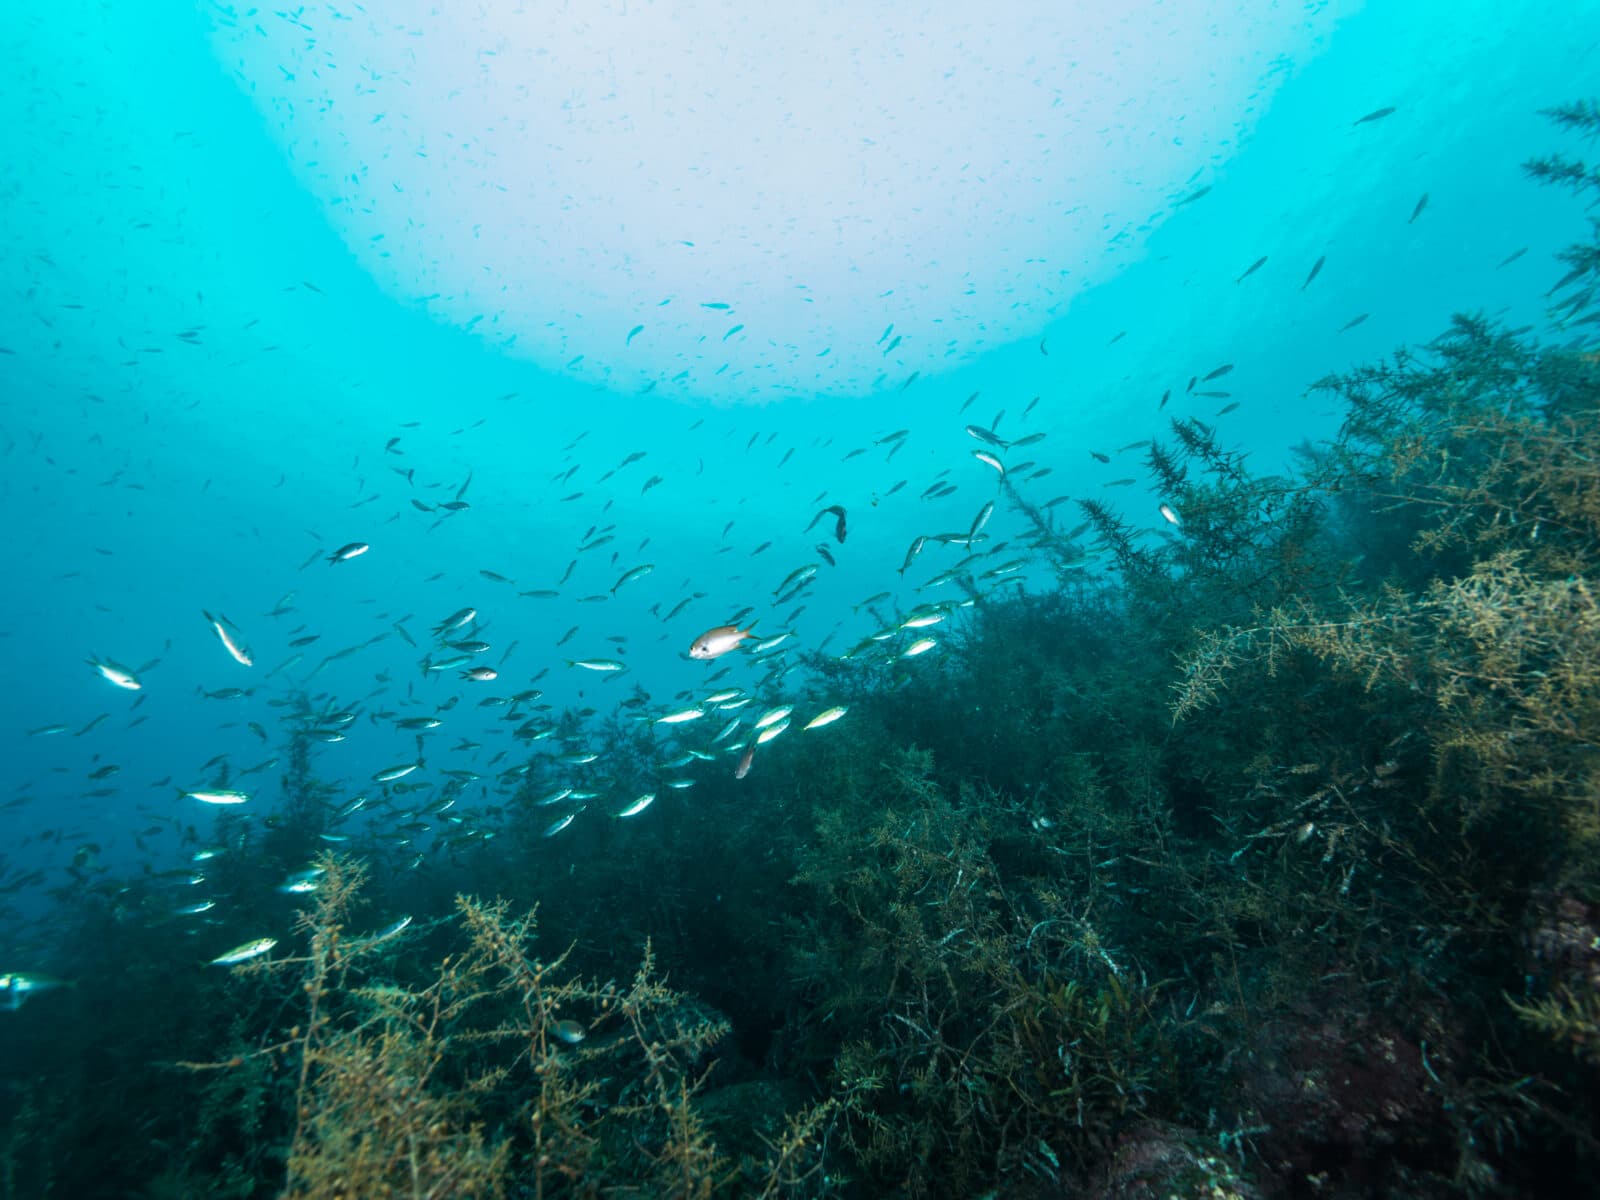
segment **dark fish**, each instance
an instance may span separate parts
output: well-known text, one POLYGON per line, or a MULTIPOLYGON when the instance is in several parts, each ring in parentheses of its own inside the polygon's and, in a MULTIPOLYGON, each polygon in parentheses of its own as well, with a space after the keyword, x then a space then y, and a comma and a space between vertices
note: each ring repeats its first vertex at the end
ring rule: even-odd
POLYGON ((1263 256, 1258 259, 1243 273, 1235 280, 1236 284, 1241 282, 1253 274, 1263 266, 1267 260, 1267 256, 1263 256))
POLYGON ((990 430, 977 425, 968 424, 965 428, 966 433, 975 439, 1004 450, 1008 448, 1008 443, 990 430))
POLYGON ((1425 192, 1416 203, 1413 211, 1407 223, 1409 224, 1415 221, 1428 204, 1429 194, 1425 192))
POLYGON ((1325 261, 1325 256, 1322 256, 1316 261, 1302 286, 1303 291, 1316 278, 1323 266, 1325 261))
POLYGON ((327 561, 331 564, 350 560, 367 552, 370 548, 368 543, 354 542, 343 546, 328 556, 327 561))
POLYGON ((1109 456, 1097 451, 1090 451, 1093 458, 1102 463, 1109 463, 1110 459, 1109 456))
POLYGON ((1365 321, 1369 314, 1363 313, 1348 321, 1339 331, 1341 333, 1349 330, 1359 325, 1365 321))
POLYGON ((1222 377, 1230 373, 1233 369, 1233 364, 1229 363, 1218 367, 1206 375, 1202 377, 1201 382, 1208 382, 1222 377))
POLYGON ((918 536, 911 544, 899 572, 903 576, 915 558, 922 550, 926 542, 925 536, 918 536))
POLYGON ((1352 124, 1357 125, 1374 121, 1379 120, 1392 114, 1396 111, 1396 107, 1391 106, 1384 107, 1369 113, 1352 124))
POLYGON ((969 547, 988 522, 994 511, 995 504, 991 501, 985 503, 976 516, 969 529, 966 540, 969 547))
POLYGON ((846 511, 841 505, 832 505, 823 509, 814 517, 806 529, 808 533, 824 515, 832 514, 836 516, 836 526, 835 535, 837 540, 841 545, 846 539, 846 511))

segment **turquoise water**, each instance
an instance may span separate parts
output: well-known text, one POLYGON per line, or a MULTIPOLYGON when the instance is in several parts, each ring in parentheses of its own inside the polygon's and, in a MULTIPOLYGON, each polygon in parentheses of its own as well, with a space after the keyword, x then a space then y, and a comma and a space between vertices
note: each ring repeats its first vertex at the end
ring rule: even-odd
MULTIPOLYGON (((259 822, 278 800, 291 729, 313 730, 314 773, 339 810, 365 795, 370 807, 326 824, 332 838, 393 842, 396 810, 456 802, 404 841, 408 869, 445 872, 461 830, 490 832, 528 773, 597 795, 542 811, 575 819, 542 850, 541 872, 576 871, 586 832, 647 792, 658 796, 639 824, 685 821, 698 793, 665 782, 729 777, 762 709, 796 704, 787 741, 835 698, 820 664, 877 659, 870 636, 934 603, 933 649, 895 662, 905 677, 953 652, 974 600, 1047 596, 1108 572, 1103 557, 1063 578, 966 426, 1022 446, 1001 451, 1012 487, 1070 531, 1081 499, 1101 499, 1154 545, 1171 533, 1136 448, 1178 415, 1207 421, 1259 471, 1283 470, 1295 445, 1332 436, 1341 415, 1313 382, 1435 335, 1458 310, 1542 327, 1556 251, 1584 234, 1582 207, 1523 175, 1528 156, 1579 142, 1538 115, 1593 88, 1600 4, 1198 5, 1002 5, 967 11, 868 4, 775 13, 734 5, 667 6, 632 4, 247 8, 62 4, 14 13, 4 27, 0 487, 10 533, 0 615, 4 846, 12 927, 1 968, 79 974, 51 952, 59 889, 185 868, 217 812, 183 792, 233 787, 259 822), (548 760, 693 707, 682 741, 708 757, 652 773, 548 760), (736 617, 772 648, 697 662, 690 643, 736 617), (441 647, 432 628, 465 607, 477 613, 450 638, 488 643, 478 652, 441 647), (87 659, 131 667, 142 688, 116 688, 87 659), (204 614, 222 617, 252 663, 237 662, 204 614), (706 694, 736 687, 751 701, 723 711, 706 694), (398 793, 376 774, 419 763, 398 793), (986 543, 964 544, 987 501, 986 543)), ((247 936, 294 937, 289 904, 195 935, 191 971, 247 936)), ((742 801, 748 814, 779 800, 761 746, 742 801)), ((811 771, 805 744, 784 759, 786 773, 811 771)))
MULTIPOLYGON (((1315 4, 1257 24, 1222 7, 1186 18, 1157 6, 1080 38, 1067 14, 1018 9, 1046 40, 1022 52, 1005 23, 911 33, 878 11, 847 22, 850 96, 814 105, 817 124, 773 150, 769 62, 790 66, 788 104, 803 115, 833 86, 802 59, 797 28, 712 7, 667 23, 715 44, 724 77, 629 28, 619 8, 596 30, 577 16, 489 9, 448 34, 422 12, 276 15, 209 5, 190 13, 76 5, 27 14, 9 30, 5 398, 12 571, 3 627, 11 678, 0 717, 24 827, 123 824, 152 777, 187 781, 212 755, 261 762, 244 720, 266 709, 196 701, 195 692, 252 683, 206 630, 202 608, 237 622, 266 671, 289 659, 292 630, 321 634, 280 685, 409 615, 413 632, 468 604, 492 623, 503 692, 537 682, 549 704, 609 706, 636 683, 661 703, 704 677, 681 658, 694 635, 753 605, 765 631, 843 650, 876 627, 850 606, 884 589, 909 608, 920 580, 895 574, 916 535, 967 528, 995 482, 962 427, 1004 413, 1002 435, 1048 434, 1025 456, 1054 474, 1026 485, 1036 504, 1135 473, 1088 457, 1145 438, 1171 413, 1209 417, 1229 401, 1183 395, 1188 377, 1237 362, 1221 390, 1240 405, 1220 427, 1263 459, 1329 431, 1331 417, 1301 397, 1314 379, 1435 331, 1452 311, 1484 309, 1530 319, 1580 215, 1518 174, 1541 118, 1594 50, 1574 12, 1486 4, 1435 11, 1315 4), (1005 98, 956 137, 889 88, 898 71, 929 81, 962 71, 1005 98), (834 501, 851 512, 850 535, 792 623, 766 605, 791 569, 817 559, 806 523, 834 501), (112 693, 80 661, 94 652, 134 666, 161 658, 141 698, 112 693), (90 754, 124 767, 119 796, 82 800, 68 780, 90 754), (610 683, 564 668, 565 658, 605 657, 609 636, 627 637, 628 677, 610 683), (481 66, 511 56, 556 64, 540 108, 512 67, 481 66), (470 509, 444 522, 411 506, 452 496, 471 475, 470 509), (25 728, 82 724, 110 712, 91 738, 27 739, 25 728), (374 552, 333 571, 307 557, 356 540, 374 552), (872 271, 839 259, 830 231, 849 219, 867 227, 847 240, 872 271), (581 604, 642 562, 657 569, 604 603, 581 604), (587 528, 614 525, 612 544, 579 554, 587 528), (943 500, 918 499, 944 471, 957 490, 943 500), (610 228, 571 210, 602 196, 610 228), (554 585, 579 562, 556 600, 517 596, 554 585), (563 90, 589 98, 579 113, 550 99, 563 90), (472 101, 459 118, 444 99, 455 86, 472 101), (599 477, 639 450, 648 455, 604 483, 599 477), (877 440, 910 429, 893 460, 877 440), (682 141, 646 145, 661 121, 682 141), (680 235, 711 261, 683 262, 680 235), (657 617, 699 592, 668 626, 657 617), (266 616, 291 591, 293 615, 266 616), (975 157, 1010 166, 982 177, 975 157)), ((450 690, 417 677, 418 654, 396 636, 316 675, 331 695, 366 696, 380 673, 432 703, 450 690)), ((411 739, 374 729, 324 768, 357 782, 406 751, 411 739)), ((1151 530, 1161 519, 1141 490, 1105 494, 1151 530)), ((474 713, 450 733, 480 741, 498 726, 474 713)))

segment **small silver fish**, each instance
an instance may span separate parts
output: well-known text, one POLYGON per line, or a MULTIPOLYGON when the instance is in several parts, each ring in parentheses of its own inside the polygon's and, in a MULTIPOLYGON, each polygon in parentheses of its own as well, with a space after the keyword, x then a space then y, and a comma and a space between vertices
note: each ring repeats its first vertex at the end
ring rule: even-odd
POLYGON ((455 630, 465 626, 475 620, 477 616, 477 609, 470 607, 466 607, 456 611, 435 626, 433 631, 436 637, 442 637, 455 630))
POLYGON ((689 657, 701 660, 712 660, 736 648, 746 639, 753 636, 753 628, 741 630, 735 625, 726 625, 713 628, 696 637, 689 648, 689 657))
POLYGON ((116 686, 128 690, 142 690, 142 683, 134 672, 108 659, 91 658, 86 661, 97 670, 102 677, 116 686))
POLYGON ((217 617, 202 609, 204 618, 212 627, 228 652, 242 666, 253 666, 253 659, 238 630, 224 617, 217 617))
POLYGON ((211 960, 208 965, 234 965, 267 953, 277 944, 277 940, 269 937, 261 937, 241 944, 211 960))
POLYGON ((656 724, 679 724, 702 718, 705 714, 703 709, 696 707, 679 711, 656 719, 656 724))
POLYGON ((250 801, 250 796, 245 792, 227 789, 184 791, 182 797, 213 805, 231 805, 244 803, 250 801))
POLYGON ((982 450, 976 450, 971 452, 974 458, 995 470, 1003 478, 1006 472, 1004 464, 992 454, 982 450))
POLYGON ((772 708, 763 713, 755 722, 755 728, 759 730, 764 729, 789 716, 793 710, 793 705, 786 705, 772 708))
POLYGON ((814 718, 803 727, 803 732, 825 726, 838 720, 844 716, 848 710, 846 706, 835 706, 825 710, 814 718))
POLYGON ((542 832, 544 837, 552 837, 559 833, 572 823, 580 810, 576 810, 556 820, 542 832))
POLYGON ((643 812, 655 799, 655 793, 646 793, 624 809, 615 815, 619 818, 628 818, 643 812))

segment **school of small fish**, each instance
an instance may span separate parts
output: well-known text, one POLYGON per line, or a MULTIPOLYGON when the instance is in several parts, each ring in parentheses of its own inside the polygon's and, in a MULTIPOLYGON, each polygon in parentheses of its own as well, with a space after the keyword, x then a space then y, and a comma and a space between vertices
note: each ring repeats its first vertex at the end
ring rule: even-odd
MULTIPOLYGON (((844 450, 840 459, 876 461, 886 477, 870 494, 834 495, 824 488, 793 514, 793 528, 730 541, 736 519, 722 528, 720 554, 743 551, 751 572, 663 583, 675 570, 671 553, 615 523, 593 523, 575 540, 564 574, 527 588, 504 560, 454 580, 482 598, 448 612, 393 614, 373 595, 368 637, 328 650, 319 620, 301 608, 295 589, 237 621, 197 595, 191 636, 239 682, 209 691, 162 671, 163 659, 135 645, 108 646, 126 660, 79 648, 102 691, 128 693, 130 728, 152 691, 183 688, 233 708, 264 748, 273 744, 268 717, 315 743, 334 747, 387 727, 416 747, 342 794, 321 838, 331 846, 368 836, 407 850, 413 870, 451 848, 492 834, 473 815, 539 779, 546 839, 597 821, 632 829, 670 819, 709 771, 760 787, 756 758, 798 725, 789 754, 803 757, 852 706, 817 694, 818 678, 804 660, 818 654, 866 671, 933 671, 961 646, 960 614, 992 594, 1059 586, 1065 572, 1090 569, 1105 555, 1085 525, 1058 527, 1055 508, 1140 484, 1144 474, 1110 477, 1119 461, 1139 466, 1149 438, 1118 447, 1056 446, 1060 436, 1027 422, 1058 414, 1036 396, 1010 421, 1006 407, 977 424, 974 391, 941 423, 925 403, 920 429, 889 430, 844 450), (631 674, 629 640, 604 619, 605 606, 646 604, 678 660, 675 691, 660 697, 624 683, 608 706, 586 706, 566 720, 539 687, 553 669, 601 688, 631 674), (955 528, 924 527, 896 563, 860 557, 879 504, 905 491, 899 503, 943 501, 963 490, 973 501, 955 528), (803 635, 799 617, 841 562, 882 582, 885 588, 850 604, 821 639, 803 635), (598 728, 611 718, 638 724, 656 749, 646 773, 607 762, 598 728), (376 685, 349 701, 319 683, 325 670, 361 655, 376 685), (537 620, 537 604, 560 598, 603 607, 557 638, 537 620), (449 724, 463 704, 494 711, 498 744, 450 738, 449 724), (938 468, 888 469, 911 444, 938 468), (568 586, 593 563, 606 574, 579 596, 568 586), (1059 471, 1071 492, 1035 496, 1039 481, 1059 471), (811 546, 767 571, 766 550, 811 546), (848 649, 832 645, 855 624, 848 649)), ((182 763, 157 784, 175 807, 153 810, 139 845, 193 824, 197 810, 249 808, 258 789, 243 782, 276 769, 277 756, 245 764, 224 753, 194 767, 182 763)), ((601 472, 580 457, 585 433, 560 449, 553 481, 567 504, 625 478, 652 504, 673 489, 672 468, 640 448, 601 472)), ((408 424, 374 452, 404 482, 412 520, 463 522, 486 497, 466 498, 474 477, 426 480, 406 455, 408 424)), ((346 580, 386 554, 382 524, 359 514, 342 516, 340 533, 372 540, 315 539, 303 561, 273 564, 263 574, 278 579, 311 568, 346 580)), ((162 877, 174 885, 170 916, 193 922, 202 940, 217 903, 205 895, 205 864, 229 848, 208 842, 162 877)), ((231 967, 269 955, 292 928, 288 913, 261 915, 272 927, 231 949, 209 945, 196 964, 231 967)), ((1150 498, 1116 503, 1146 525, 1140 537, 1188 537, 1184 514, 1152 483, 1150 498)), ((1240 407, 1229 391, 1201 387, 1234 376, 1233 361, 1196 371, 1151 406, 1154 419, 1175 396, 1226 402, 1212 420, 1240 407)), ((0 974, 5 1007, 66 983, 46 975, 0 974)), ((86 723, 49 722, 27 730, 29 736, 88 735, 113 715, 107 710, 86 723)), ((277 887, 291 898, 317 891, 321 872, 308 864, 277 887)), ((88 796, 110 798, 119 765, 96 763, 88 796)), ((1262 255, 1231 280, 1240 285, 1272 275, 1262 255)), ((829 440, 784 448, 780 471, 798 451, 838 454, 829 440)), ((1203 185, 1173 200, 1174 207, 1217 201, 1203 185)), ((1306 267, 1298 291, 1312 287, 1329 260, 1322 254, 1306 267)), ((553 1035, 574 1045, 586 1035, 582 1026, 559 1021, 553 1035)), ((903 341, 890 324, 877 341, 886 356, 903 341)), ((100 847, 86 841, 74 864, 89 871, 100 847)), ((411 923, 406 915, 368 939, 395 937, 411 923)), ((1382 107, 1353 122, 1357 127, 1384 119, 1396 110, 1382 107)), ((707 300, 700 307, 734 317, 729 304, 707 300)), ((625 346, 646 329, 637 323, 618 336, 625 346)), ((1406 222, 1417 222, 1429 203, 1424 192, 1406 222)), ((752 432, 743 452, 756 453, 760 434, 752 432)))

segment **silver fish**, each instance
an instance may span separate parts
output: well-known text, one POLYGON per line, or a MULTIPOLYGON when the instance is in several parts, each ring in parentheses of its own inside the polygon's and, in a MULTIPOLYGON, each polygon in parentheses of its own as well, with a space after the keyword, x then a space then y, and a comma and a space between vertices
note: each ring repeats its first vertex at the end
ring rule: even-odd
POLYGON ((736 648, 746 639, 753 636, 752 628, 741 630, 734 625, 726 625, 713 628, 696 637, 689 648, 689 657, 701 660, 712 660, 736 648))

